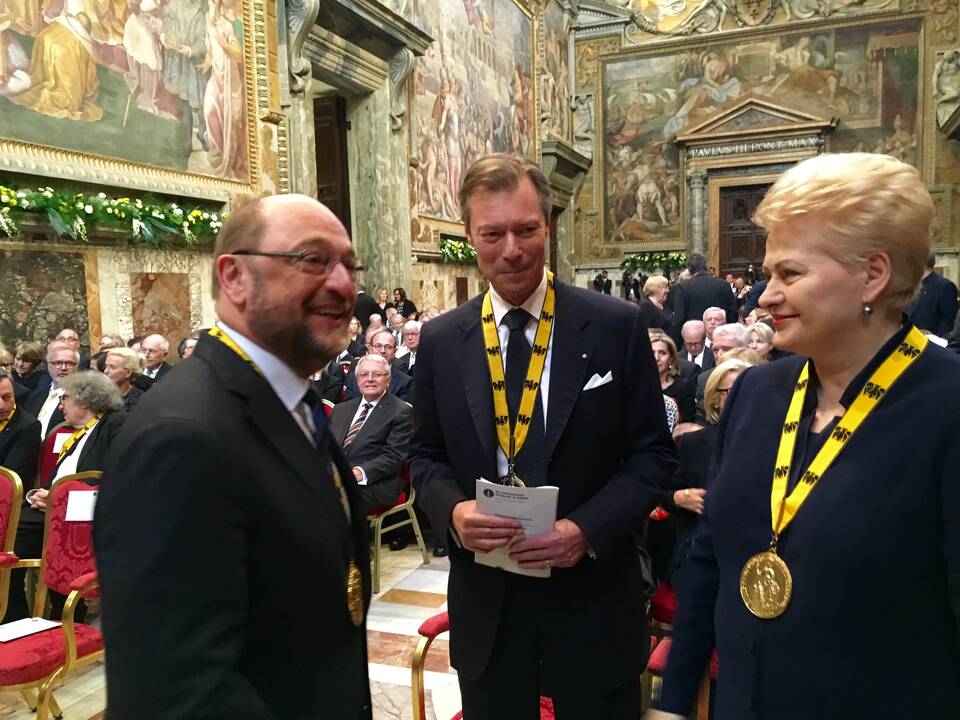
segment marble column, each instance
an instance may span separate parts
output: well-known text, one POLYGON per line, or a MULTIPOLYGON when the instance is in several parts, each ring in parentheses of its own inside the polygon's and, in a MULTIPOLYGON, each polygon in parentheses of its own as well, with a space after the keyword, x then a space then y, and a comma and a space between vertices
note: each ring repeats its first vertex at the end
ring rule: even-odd
POLYGON ((687 179, 690 192, 690 238, 687 244, 689 252, 707 255, 707 244, 705 234, 705 225, 707 172, 703 170, 695 170, 687 173, 687 179))
POLYGON ((304 46, 310 30, 314 26, 319 10, 320 0, 284 0, 284 32, 281 41, 287 50, 287 65, 289 72, 286 82, 289 92, 285 103, 289 126, 288 136, 290 165, 290 190, 294 193, 301 193, 313 197, 317 196, 313 99, 310 89, 312 81, 312 71, 310 61, 304 54, 304 46))

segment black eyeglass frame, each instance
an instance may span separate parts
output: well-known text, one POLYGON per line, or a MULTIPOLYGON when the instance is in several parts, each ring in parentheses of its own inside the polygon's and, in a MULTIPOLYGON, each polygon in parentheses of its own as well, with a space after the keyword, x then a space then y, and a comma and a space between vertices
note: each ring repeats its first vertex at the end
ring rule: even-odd
POLYGON ((342 264, 350 277, 355 278, 357 270, 355 257, 351 260, 351 264, 347 264, 341 256, 328 257, 322 253, 313 250, 285 251, 238 250, 228 254, 239 256, 254 256, 271 257, 287 259, 299 264, 306 272, 312 272, 304 261, 310 256, 317 256, 326 258, 322 272, 314 273, 327 278, 333 271, 337 264, 342 264))

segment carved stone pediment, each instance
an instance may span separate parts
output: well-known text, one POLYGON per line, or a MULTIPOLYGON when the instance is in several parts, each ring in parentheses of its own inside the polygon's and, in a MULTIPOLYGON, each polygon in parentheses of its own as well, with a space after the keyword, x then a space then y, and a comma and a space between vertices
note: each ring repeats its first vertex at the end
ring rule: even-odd
POLYGON ((748 137, 769 135, 821 133, 836 126, 836 117, 825 118, 760 95, 746 94, 731 105, 703 119, 684 127, 675 137, 677 144, 712 142, 748 137))

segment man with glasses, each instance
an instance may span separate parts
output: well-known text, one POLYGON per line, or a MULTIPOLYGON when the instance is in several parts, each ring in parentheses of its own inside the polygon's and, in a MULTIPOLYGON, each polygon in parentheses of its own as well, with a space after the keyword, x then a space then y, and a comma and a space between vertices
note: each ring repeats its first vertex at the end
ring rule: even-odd
POLYGON ((413 431, 413 416, 411 406, 387 392, 391 376, 391 366, 382 355, 369 354, 360 358, 354 374, 359 387, 360 396, 336 405, 330 417, 330 428, 335 440, 342 446, 347 460, 351 465, 358 484, 365 512, 377 506, 393 504, 398 498, 402 485, 401 468, 407 457, 413 431))
MULTIPOLYGON (((367 345, 367 353, 382 356, 392 366, 396 356, 397 344, 393 334, 389 331, 383 330, 372 335, 367 345)), ((389 392, 410 405, 413 401, 415 383, 410 376, 394 368, 389 380, 389 392)), ((345 384, 347 400, 351 400, 361 395, 355 372, 351 372, 345 384)), ((355 363, 356 367, 360 363, 355 363)))
POLYGON ((141 375, 155 382, 161 379, 173 366, 166 362, 169 352, 169 341, 160 334, 151 334, 141 341, 141 350, 144 356, 144 369, 141 375))
POLYGON ((28 397, 24 403, 24 409, 39 420, 41 437, 45 438, 54 427, 65 421, 60 402, 61 395, 60 382, 63 378, 77 373, 80 365, 80 352, 66 342, 54 341, 48 345, 46 359, 50 382, 39 382, 37 387, 28 397))
POLYGON ((393 365, 393 370, 405 373, 411 377, 415 376, 416 355, 419 345, 422 324, 412 319, 404 324, 402 333, 404 353, 401 355, 398 351, 398 356, 393 365))
POLYGON ((149 716, 154 720, 239 717, 278 720, 321 716, 335 720, 371 718, 364 619, 371 594, 365 510, 352 469, 334 437, 309 379, 345 347, 355 300, 356 258, 347 232, 331 211, 306 195, 282 195, 257 199, 234 209, 217 238, 212 282, 218 325, 200 338, 190 358, 143 397, 118 438, 97 505, 94 533, 104 609, 104 635, 110 662, 106 684, 111 717, 149 716), (310 622, 286 622, 293 608, 309 607, 310 622))

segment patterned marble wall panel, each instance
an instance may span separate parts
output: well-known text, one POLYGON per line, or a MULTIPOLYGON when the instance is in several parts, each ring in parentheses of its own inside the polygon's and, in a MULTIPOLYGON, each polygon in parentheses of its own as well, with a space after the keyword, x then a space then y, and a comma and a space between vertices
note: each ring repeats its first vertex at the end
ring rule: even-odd
POLYGON ((190 300, 190 275, 185 273, 131 273, 129 277, 131 292, 133 325, 134 335, 160 334, 167 338, 172 348, 176 348, 182 339, 189 335, 192 331, 190 300))
POLYGON ((10 249, 0 249, 0 266, 3 280, 0 284, 0 340, 12 350, 17 341, 30 340, 46 342, 54 338, 63 327, 70 326, 79 332, 84 350, 89 350, 89 328, 84 259, 81 253, 39 251, 10 249))
POLYGON ((457 308, 457 277, 467 277, 468 299, 486 289, 487 285, 476 266, 438 263, 432 262, 417 262, 412 267, 411 297, 418 308, 435 305, 442 310, 457 308))

